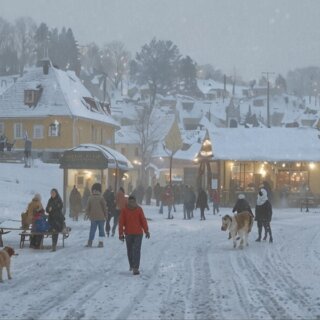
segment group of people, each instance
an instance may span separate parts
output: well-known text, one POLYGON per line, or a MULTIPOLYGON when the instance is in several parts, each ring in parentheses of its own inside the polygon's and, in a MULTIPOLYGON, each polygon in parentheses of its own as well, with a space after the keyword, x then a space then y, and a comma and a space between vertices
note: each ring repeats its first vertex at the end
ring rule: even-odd
MULTIPOLYGON (((185 185, 184 188, 182 197, 183 201, 183 211, 184 219, 187 220, 194 218, 194 210, 198 208, 200 209, 200 220, 206 220, 205 213, 205 209, 209 210, 209 206, 208 202, 209 200, 208 196, 206 192, 203 188, 199 188, 197 196, 192 186, 185 185)), ((159 213, 163 215, 163 207, 168 207, 168 215, 167 219, 173 219, 172 208, 175 213, 176 211, 175 205, 176 203, 174 195, 173 186, 167 185, 163 191, 160 199, 156 201, 157 206, 160 205, 159 213)), ((219 196, 216 189, 212 191, 211 197, 213 204, 213 214, 219 213, 219 196)))
MULTIPOLYGON (((35 194, 32 200, 28 205, 27 210, 21 215, 22 223, 22 229, 29 229, 30 225, 33 232, 52 232, 52 251, 56 251, 57 242, 58 240, 59 232, 62 232, 65 226, 65 218, 62 211, 63 206, 63 202, 61 198, 57 189, 53 188, 50 193, 50 197, 45 208, 43 206, 41 200, 41 196, 39 193, 35 194)), ((30 241, 30 246, 35 249, 39 249, 44 235, 32 235, 30 241)))

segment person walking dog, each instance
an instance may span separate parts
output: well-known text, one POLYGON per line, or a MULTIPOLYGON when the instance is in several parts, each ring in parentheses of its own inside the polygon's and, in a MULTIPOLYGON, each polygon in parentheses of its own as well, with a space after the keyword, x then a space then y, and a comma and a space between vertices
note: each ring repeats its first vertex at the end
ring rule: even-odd
POLYGON ((142 209, 137 203, 135 196, 129 196, 127 206, 121 210, 119 222, 119 239, 122 241, 126 240, 127 253, 130 269, 133 273, 133 275, 138 275, 141 273, 139 271, 140 261, 142 240, 144 232, 147 239, 149 239, 150 235, 146 218, 142 209))

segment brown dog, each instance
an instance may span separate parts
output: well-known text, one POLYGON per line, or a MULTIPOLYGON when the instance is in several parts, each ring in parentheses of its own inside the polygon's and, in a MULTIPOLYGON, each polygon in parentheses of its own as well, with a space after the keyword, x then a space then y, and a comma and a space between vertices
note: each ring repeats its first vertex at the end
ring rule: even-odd
POLYGON ((16 255, 14 249, 10 247, 5 247, 4 249, 0 251, 0 282, 3 282, 2 275, 2 269, 5 268, 6 268, 8 277, 8 279, 12 279, 10 271, 10 264, 11 256, 16 255))

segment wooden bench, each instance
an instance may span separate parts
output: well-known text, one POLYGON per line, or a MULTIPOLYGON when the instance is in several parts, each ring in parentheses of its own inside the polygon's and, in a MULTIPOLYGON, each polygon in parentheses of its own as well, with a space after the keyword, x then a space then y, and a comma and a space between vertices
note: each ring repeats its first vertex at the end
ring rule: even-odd
POLYGON ((20 248, 23 248, 25 242, 29 242, 29 247, 30 245, 31 236, 34 236, 39 235, 43 236, 40 243, 40 249, 42 249, 44 248, 43 243, 44 238, 48 238, 53 236, 52 235, 58 234, 62 234, 62 238, 63 248, 64 246, 64 242, 69 236, 69 234, 71 230, 68 226, 66 231, 58 232, 34 232, 30 230, 19 233, 20 237, 20 248))

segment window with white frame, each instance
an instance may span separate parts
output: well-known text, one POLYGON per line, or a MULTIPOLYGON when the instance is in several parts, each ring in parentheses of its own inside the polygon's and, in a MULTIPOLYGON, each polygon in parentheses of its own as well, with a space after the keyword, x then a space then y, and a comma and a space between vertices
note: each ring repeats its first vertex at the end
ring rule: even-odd
POLYGON ((0 136, 3 135, 4 135, 5 131, 5 129, 4 122, 0 122, 0 136))
POLYGON ((43 139, 44 137, 44 126, 42 125, 34 125, 33 128, 33 138, 36 139, 43 139))
POLYGON ((48 133, 49 137, 59 137, 60 135, 61 128, 61 124, 56 120, 54 122, 49 125, 49 129, 48 133))
POLYGON ((14 126, 14 139, 23 139, 23 127, 22 123, 15 123, 14 126))

